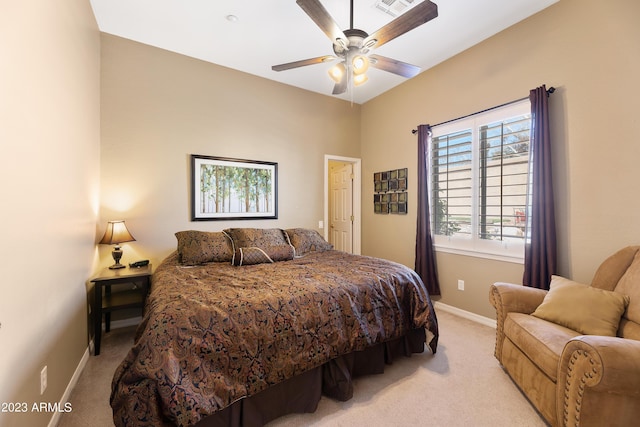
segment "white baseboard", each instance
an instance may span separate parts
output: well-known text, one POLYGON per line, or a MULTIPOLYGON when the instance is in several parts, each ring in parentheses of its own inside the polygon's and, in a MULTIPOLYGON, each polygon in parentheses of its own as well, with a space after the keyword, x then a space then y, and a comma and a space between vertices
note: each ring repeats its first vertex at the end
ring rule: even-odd
MULTIPOLYGON (((94 340, 91 339, 68 385, 67 386, 59 403, 59 407, 63 408, 68 401, 72 392, 76 385, 90 357, 94 350, 94 340)), ((110 325, 112 329, 122 328, 139 324, 141 320, 140 316, 136 317, 112 321, 110 325)), ((58 411, 55 411, 47 427, 56 427, 60 420, 62 413, 58 411)))
MULTIPOLYGON (((70 397, 71 393, 75 387, 89 359, 90 355, 90 347, 88 346, 83 355, 75 371, 60 400, 59 405, 60 408, 64 408, 70 397)), ((59 423, 62 412, 58 411, 54 411, 51 419, 47 427, 56 427, 59 423)))
POLYGON ((476 322, 495 329, 497 326, 496 320, 492 319, 464 310, 458 308, 453 306, 442 303, 438 301, 435 301, 434 304, 435 309, 444 311, 476 322))

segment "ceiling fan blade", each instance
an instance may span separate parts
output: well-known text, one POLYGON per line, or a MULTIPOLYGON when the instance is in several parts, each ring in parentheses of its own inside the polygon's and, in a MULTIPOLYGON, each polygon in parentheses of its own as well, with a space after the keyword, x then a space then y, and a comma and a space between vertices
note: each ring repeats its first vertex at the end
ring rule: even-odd
POLYGON ((421 70, 421 68, 404 62, 374 54, 369 56, 371 66, 378 69, 396 74, 407 78, 411 78, 417 75, 421 70))
POLYGON ((271 66, 273 71, 282 71, 300 67, 322 63, 332 61, 336 59, 334 56, 327 55, 303 60, 271 66))
POLYGON ((316 24, 329 38, 334 44, 338 42, 339 38, 348 44, 348 39, 332 17, 331 16, 318 0, 297 0, 296 2, 316 24))
POLYGON ((335 84, 332 94, 334 95, 338 95, 343 93, 346 92, 348 83, 348 78, 346 72, 342 77, 340 81, 335 84))
POLYGON ((383 27, 373 33, 362 42, 364 46, 370 45, 375 48, 377 48, 399 36, 433 19, 438 16, 438 10, 437 5, 429 0, 424 0, 424 2, 419 4, 405 13, 401 15, 383 27))

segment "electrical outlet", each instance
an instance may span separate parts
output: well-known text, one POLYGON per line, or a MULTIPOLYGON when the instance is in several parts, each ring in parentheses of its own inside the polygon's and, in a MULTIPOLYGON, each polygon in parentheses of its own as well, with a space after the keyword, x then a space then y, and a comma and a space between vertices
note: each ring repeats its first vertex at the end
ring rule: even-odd
POLYGON ((458 280, 458 290, 463 291, 464 291, 464 280, 458 280))
POLYGON ((42 369, 40 373, 40 394, 43 395, 47 387, 47 366, 45 365, 42 369))
POLYGON ((323 229, 324 227, 324 223, 321 219, 319 222, 318 220, 318 227, 319 229, 323 229))

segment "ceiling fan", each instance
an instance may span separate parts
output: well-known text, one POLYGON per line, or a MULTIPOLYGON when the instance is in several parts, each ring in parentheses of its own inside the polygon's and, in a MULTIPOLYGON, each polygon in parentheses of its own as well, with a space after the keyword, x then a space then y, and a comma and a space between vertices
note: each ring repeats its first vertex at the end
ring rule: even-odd
POLYGON ((368 79, 365 73, 369 66, 408 78, 413 77, 419 73, 420 68, 416 66, 393 59, 370 53, 375 49, 433 19, 438 16, 437 5, 429 0, 424 1, 379 29, 370 35, 362 30, 353 28, 353 0, 350 1, 350 28, 342 31, 335 21, 318 0, 297 0, 296 2, 304 11, 329 38, 332 42, 335 55, 326 55, 272 66, 273 71, 282 71, 305 66, 333 61, 339 58, 340 62, 329 71, 331 78, 336 82, 332 93, 336 95, 344 93, 347 89, 350 81, 357 87, 368 79))

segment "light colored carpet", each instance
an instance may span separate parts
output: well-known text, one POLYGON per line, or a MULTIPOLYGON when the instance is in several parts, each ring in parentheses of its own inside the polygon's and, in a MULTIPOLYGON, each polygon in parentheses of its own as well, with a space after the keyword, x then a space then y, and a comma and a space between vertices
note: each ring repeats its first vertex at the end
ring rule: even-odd
MULTIPOLYGON (((493 355, 495 333, 494 329, 443 311, 438 311, 440 339, 436 356, 427 352, 398 360, 386 368, 385 373, 356 379, 354 385, 354 397, 345 403, 322 397, 316 412, 312 414, 291 414, 268 423, 270 427, 326 426, 371 426, 431 426, 544 427, 545 423, 500 367, 493 355)), ((109 401, 110 386, 113 373, 130 346, 135 328, 124 328, 105 334, 100 355, 91 357, 70 399, 74 411, 62 415, 59 427, 113 426, 109 401)))

